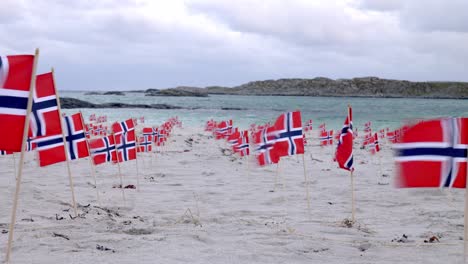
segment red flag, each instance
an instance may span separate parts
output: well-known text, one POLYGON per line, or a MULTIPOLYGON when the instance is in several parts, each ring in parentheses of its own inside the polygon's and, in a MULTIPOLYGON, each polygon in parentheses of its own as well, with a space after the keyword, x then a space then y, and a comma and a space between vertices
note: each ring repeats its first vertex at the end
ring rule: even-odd
POLYGON ((321 131, 320 140, 320 145, 323 146, 332 145, 333 143, 333 135, 334 131, 332 130, 328 131, 321 131))
MULTIPOLYGON (((117 152, 118 161, 119 163, 125 161, 133 160, 136 159, 136 145, 135 132, 136 131, 132 130, 125 133, 123 133, 119 135, 114 135, 118 153, 117 152)), ((113 162, 117 162, 116 160, 113 162)))
POLYGON ((26 117, 28 100, 32 75, 34 59, 34 55, 15 55, 13 56, 0 56, 0 124, 2 124, 2 129, 0 129, 0 149, 17 152, 21 152, 22 143, 26 117))
POLYGON ((102 138, 94 139, 93 139, 89 141, 90 149, 91 150, 94 163, 96 165, 102 164, 106 162, 110 162, 116 160, 116 152, 114 140, 114 138, 111 134, 111 136, 107 136, 102 138))
POLYGON ((122 133, 126 133, 135 129, 135 125, 133 119, 128 119, 128 120, 121 122, 115 122, 112 126, 112 130, 115 135, 118 135, 122 133))
POLYGON ((344 123, 340 136, 335 154, 335 161, 337 161, 340 168, 351 171, 354 170, 353 165, 353 140, 352 111, 351 107, 348 107, 348 115, 344 123))
POLYGON ((283 114, 279 117, 275 123, 273 133, 276 137, 275 142, 273 146, 273 152, 280 157, 285 156, 289 156, 297 154, 304 154, 303 130, 302 132, 301 111, 296 111, 294 112, 290 112, 283 114))
POLYGON ((399 187, 442 187, 465 188, 466 182, 468 147, 468 118, 448 118, 425 121, 409 127, 402 135, 401 142, 394 145, 396 151, 397 183, 399 187))
POLYGON ((62 134, 62 131, 58 106, 56 91, 52 72, 37 75, 35 88, 33 92, 33 98, 32 109, 30 119, 30 128, 29 135, 32 137, 40 137, 44 136, 62 134))
POLYGON ((279 163, 279 156, 275 155, 272 150, 273 150, 273 145, 275 141, 276 137, 272 135, 273 127, 267 127, 260 130, 255 133, 253 138, 255 143, 257 147, 256 151, 257 153, 257 161, 260 166, 264 166, 270 164, 279 163))

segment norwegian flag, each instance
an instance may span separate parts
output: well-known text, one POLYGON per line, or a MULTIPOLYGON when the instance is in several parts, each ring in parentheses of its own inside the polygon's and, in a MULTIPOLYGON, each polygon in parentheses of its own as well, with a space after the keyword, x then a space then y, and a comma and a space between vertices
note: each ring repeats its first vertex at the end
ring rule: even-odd
POLYGON ((132 118, 122 122, 116 122, 113 124, 112 125, 112 130, 115 135, 119 135, 123 133, 126 133, 135 129, 135 125, 132 118))
POLYGON ((213 120, 209 120, 208 122, 207 120, 205 127, 205 131, 212 132, 213 132, 216 126, 216 122, 213 120))
POLYGON ((64 129, 67 146, 67 150, 69 155, 69 159, 72 160, 83 158, 89 156, 88 148, 86 140, 84 124, 82 122, 82 118, 81 113, 77 113, 70 116, 64 117, 64 121, 65 129, 64 129))
POLYGON ((238 144, 238 140, 241 136, 241 134, 238 130, 238 128, 235 128, 235 130, 232 134, 227 137, 227 140, 230 145, 234 148, 236 144, 237 145, 238 144))
POLYGON ((304 152, 303 133, 302 128, 301 113, 299 110, 294 112, 290 112, 283 114, 279 117, 275 123, 273 132, 276 138, 273 148, 273 151, 280 157, 285 156, 289 156, 297 154, 303 154, 304 152))
POLYGON ((219 139, 224 138, 229 135, 231 134, 232 126, 233 123, 232 120, 228 120, 230 121, 223 121, 218 124, 216 129, 215 130, 216 139, 219 139))
POLYGON ((162 127, 160 127, 159 130, 158 138, 156 142, 156 145, 159 146, 164 146, 167 139, 167 134, 166 130, 162 127))
POLYGON ((468 118, 445 118, 425 121, 410 127, 407 130, 402 136, 400 143, 394 145, 395 150, 398 182, 398 187, 442 187, 465 188, 466 184, 467 170, 468 142, 468 118))
POLYGON ((0 156, 13 154, 13 152, 12 151, 8 151, 0 150, 0 156))
POLYGON ((56 91, 54 84, 53 74, 50 72, 36 76, 36 87, 33 92, 33 98, 32 109, 30 119, 30 135, 33 137, 40 137, 48 135, 52 135, 61 134, 62 132, 57 100, 56 91))
POLYGON ((90 126, 89 124, 85 124, 85 135, 87 139, 91 138, 92 132, 93 134, 92 129, 92 125, 90 130, 90 126))
MULTIPOLYGON (((114 135, 118 153, 117 154, 118 161, 119 163, 125 161, 133 160, 136 159, 136 151, 135 130, 128 131, 130 132, 119 134, 121 135, 114 135)), ((117 163, 117 160, 113 161, 117 163)))
POLYGON ((100 126, 100 136, 107 136, 107 126, 101 125, 100 126))
POLYGON ((153 142, 157 144, 159 143, 159 136, 160 136, 159 132, 159 128, 155 127, 152 127, 152 130, 153 142))
POLYGON ((312 131, 313 125, 312 127, 312 122, 313 122, 311 118, 306 124, 304 128, 304 130, 305 132, 312 131))
POLYGON ((235 152, 240 154, 241 157, 247 156, 250 154, 249 143, 248 131, 247 130, 240 133, 240 137, 238 137, 237 142, 235 146, 235 152))
POLYGON ((96 118, 96 115, 95 114, 91 114, 89 117, 89 120, 90 122, 98 120, 96 118))
POLYGON ((32 151, 36 149, 37 145, 32 138, 28 137, 26 144, 26 146, 25 150, 29 152, 30 151, 32 151))
POLYGON ((36 141, 38 154, 39 166, 42 167, 62 162, 66 160, 65 155, 64 149, 63 134, 54 135, 37 138, 33 141, 36 141))
POLYGON ((0 124, 2 124, 2 129, 0 129, 0 149, 17 152, 21 152, 27 109, 31 80, 33 76, 33 71, 34 55, 14 55, 12 56, 0 56, 0 124))
POLYGON ((146 117, 142 116, 139 118, 139 122, 142 124, 146 123, 145 122, 145 118, 146 117))
POLYGON ((144 134, 143 136, 139 137, 139 143, 138 152, 151 152, 152 150, 152 135, 146 135, 144 134))
POLYGON ((372 155, 373 155, 380 151, 380 148, 378 138, 379 140, 378 135, 376 132, 371 138, 369 141, 369 150, 372 155))
POLYGON ((396 137, 396 132, 394 131, 387 131, 386 134, 387 140, 391 142, 391 143, 395 143, 397 142, 396 137))
POLYGON ((273 129, 272 127, 267 127, 256 132, 253 138, 256 145, 256 151, 257 161, 260 166, 263 166, 271 164, 278 163, 279 161, 279 156, 275 155, 272 150, 273 150, 273 146, 275 142, 276 138, 272 133, 273 129))
POLYGON ((112 136, 106 136, 106 137, 95 139, 90 140, 89 143, 93 159, 94 164, 97 165, 116 160, 116 150, 115 146, 114 137, 112 136))
POLYGON ((362 142, 362 148, 363 148, 369 145, 371 140, 373 139, 373 137, 372 133, 368 133, 367 135, 366 133, 362 142))
MULTIPOLYGON (((66 146, 66 150, 68 154, 69 160, 73 160, 81 158, 88 157, 89 155, 84 129, 80 112, 71 116, 64 117, 64 123, 65 127, 64 130, 66 146)), ((37 145, 39 160, 39 164, 41 167, 65 161, 66 159, 62 133, 57 135, 53 135, 36 138, 34 141, 37 145)))
POLYGON ((334 131, 332 130, 328 131, 321 131, 321 134, 319 138, 320 140, 320 145, 323 146, 332 145, 333 143, 333 135, 334 131))
POLYGON ((336 150, 335 155, 335 161, 337 161, 340 168, 347 170, 352 171, 354 170, 353 165, 353 136, 352 115, 352 111, 351 107, 348 107, 348 115, 344 123, 340 136, 336 150))
POLYGON ((368 121, 368 122, 364 124, 364 132, 366 133, 370 133, 372 131, 371 128, 371 121, 368 121))
POLYGON ((306 134, 303 134, 303 138, 304 146, 308 144, 307 139, 305 135, 306 134))

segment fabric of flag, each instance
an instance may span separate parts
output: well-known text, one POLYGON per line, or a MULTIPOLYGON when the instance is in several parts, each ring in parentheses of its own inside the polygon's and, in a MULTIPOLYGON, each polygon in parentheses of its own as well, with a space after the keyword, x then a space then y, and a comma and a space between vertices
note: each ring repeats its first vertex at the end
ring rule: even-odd
MULTIPOLYGON (((136 131, 132 130, 126 133, 122 133, 119 135, 114 135, 115 139, 115 143, 117 147, 117 155, 118 161, 119 163, 125 161, 133 160, 136 159, 136 143, 135 132, 136 131)), ((117 160, 113 161, 117 163, 117 160)))
POLYGON ((29 152, 30 151, 32 151, 36 149, 37 145, 32 138, 28 137, 26 144, 25 150, 29 152))
POLYGON ((128 119, 128 120, 121 122, 116 122, 113 124, 112 125, 112 130, 115 135, 119 135, 123 133, 126 133, 135 129, 135 127, 133 119, 128 119))
POLYGON ((237 143, 236 143, 234 148, 236 153, 240 153, 238 154, 242 157, 247 156, 250 154, 249 141, 248 131, 246 130, 247 131, 242 131, 242 133, 239 133, 239 137, 237 139, 237 143))
POLYGON ((216 139, 219 139, 224 138, 231 134, 232 126, 233 123, 232 120, 227 120, 229 121, 221 121, 221 122, 217 124, 217 128, 215 129, 215 133, 216 139))
POLYGON ((321 131, 321 134, 319 138, 320 140, 320 145, 322 146, 333 145, 333 135, 334 131, 332 130, 328 131, 321 131))
POLYGON ((272 127, 266 127, 261 130, 257 131, 253 138, 256 145, 256 151, 257 161, 260 166, 266 166, 264 165, 274 164, 279 162, 279 156, 275 154, 272 150, 276 139, 272 132, 275 129, 272 127))
POLYGON ((138 152, 151 152, 152 150, 152 135, 144 135, 140 137, 139 136, 139 141, 138 152))
POLYGON ((304 128, 304 130, 305 132, 312 131, 313 128, 312 123, 313 122, 311 118, 309 121, 308 120, 304 128))
POLYGON ((233 149, 238 143, 238 139, 241 137, 241 133, 238 130, 238 128, 235 128, 235 130, 232 134, 227 137, 227 140, 231 147, 232 145, 233 149))
POLYGON ((89 140, 89 144, 94 164, 97 165, 117 160, 116 159, 116 150, 114 141, 114 137, 111 135, 112 136, 108 136, 101 138, 89 140))
POLYGON ((396 143, 396 134, 395 136, 396 132, 394 131, 387 131, 386 134, 387 140, 391 142, 392 143, 396 143))
POLYGON ((1 156, 5 155, 9 155, 15 153, 11 151, 8 151, 0 150, 0 154, 1 156))
POLYGON ((377 133, 374 133, 374 134, 369 141, 369 150, 372 155, 373 155, 380 151, 379 138, 377 133))
POLYGON ((277 119, 275 123, 273 132, 276 138, 275 142, 273 146, 273 152, 280 157, 285 156, 289 156, 297 154, 303 154, 304 152, 303 134, 301 116, 301 111, 296 111, 294 112, 290 112, 283 114, 277 119))
POLYGON ((326 131, 326 124, 325 123, 321 123, 323 124, 319 125, 319 131, 321 132, 322 131, 326 131))
POLYGON ((59 135, 54 135, 41 137, 33 139, 37 145, 37 149, 39 165, 42 167, 58 163, 66 161, 65 154, 63 138, 62 134, 57 134, 59 135))
POLYGON ((385 137, 385 131, 386 130, 383 129, 379 130, 379 137, 380 139, 384 139, 385 137))
POLYGON ((307 139, 305 135, 306 134, 303 134, 303 138, 304 146, 308 144, 307 139))
POLYGON ((62 134, 60 118, 56 93, 56 89, 54 85, 53 75, 50 71, 49 73, 41 74, 36 76, 36 83, 35 88, 33 91, 33 98, 32 109, 30 119, 30 137, 40 137, 50 135, 62 134))
POLYGON ((95 114, 91 114, 89 117, 89 121, 92 122, 92 121, 96 121, 96 115, 95 114))
POLYGON ((366 133, 370 133, 372 131, 371 126, 371 121, 370 121, 364 124, 364 132, 366 133))
POLYGON ((344 123, 343 127, 341 131, 340 136, 336 150, 335 155, 335 161, 337 161, 340 168, 351 171, 354 170, 353 165, 353 137, 352 114, 352 110, 350 106, 348 110, 348 115, 344 123))
POLYGON ((25 124, 32 72, 34 59, 34 55, 14 55, 12 56, 0 56, 0 124, 2 124, 0 131, 0 149, 17 152, 21 152, 22 143, 25 124))
POLYGON ((159 128, 159 132, 158 137, 156 144, 158 146, 164 146, 167 139, 167 133, 164 127, 160 127, 162 128, 159 128))
POLYGON ((64 117, 64 131, 67 148, 68 155, 70 160, 80 159, 81 158, 88 157, 89 155, 85 132, 84 124, 82 122, 82 118, 81 113, 77 113, 70 116, 64 117))
POLYGON ((155 144, 158 144, 159 140, 159 128, 157 127, 152 127, 152 131, 153 141, 155 144))
POLYGON ((394 145, 397 170, 397 185, 400 187, 442 187, 465 188, 466 182, 468 147, 468 118, 446 118, 440 119, 424 121, 408 128, 402 135, 401 142, 394 145))

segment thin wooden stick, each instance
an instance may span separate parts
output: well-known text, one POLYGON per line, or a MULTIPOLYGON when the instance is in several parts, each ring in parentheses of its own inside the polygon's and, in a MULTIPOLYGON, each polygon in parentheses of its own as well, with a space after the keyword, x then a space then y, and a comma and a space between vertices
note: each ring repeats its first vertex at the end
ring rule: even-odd
MULTIPOLYGON (((92 155, 90 149, 89 142, 86 138, 86 144, 89 155, 89 160, 91 171, 91 172, 94 182, 96 190, 96 196, 98 204, 101 206, 98 187, 95 172, 95 166, 92 155)), ((80 115, 82 124, 84 129, 86 129, 85 127, 85 123, 83 119, 83 116, 80 110, 80 115)))
POLYGON ((468 157, 467 155, 466 174, 466 180, 465 197, 465 201, 464 220, 464 263, 466 263, 468 251, 468 157))
POLYGON ((112 135, 114 139, 114 144, 116 152, 116 159, 118 167, 119 176, 120 180, 120 184, 122 193, 123 200, 125 204, 126 199, 125 198, 123 182, 123 177, 121 172, 121 168, 118 153, 117 143, 114 132, 112 135))
POLYGON ((16 179, 17 172, 16 167, 16 162, 15 153, 12 153, 13 161, 14 173, 16 179))
MULTIPOLYGON (((136 143, 137 149, 134 151, 136 151, 135 156, 136 167, 137 179, 137 189, 138 193, 140 191, 139 176, 138 159, 138 151, 137 151, 139 148, 138 136, 136 136, 136 143)), ((136 134, 136 131, 135 132, 136 134)))
POLYGON ((305 159, 304 154, 302 156, 304 172, 305 188, 306 191, 307 205, 309 216, 310 214, 310 196, 309 189, 308 185, 309 185, 308 179, 306 171, 305 159))
POLYGON ((352 219, 351 217, 352 222, 355 222, 355 200, 354 183, 354 178, 353 171, 350 171, 351 185, 351 199, 352 215, 352 219))
POLYGON ((54 69, 52 68, 51 72, 57 99, 57 103, 58 111, 60 119, 60 123, 62 130, 62 136, 64 147, 64 152, 66 161, 67 170, 69 178, 69 182, 71 191, 72 200, 72 204, 74 211, 75 216, 76 218, 78 214, 77 212, 77 208, 75 196, 73 178, 71 172, 69 154, 67 150, 67 145, 65 133, 63 129, 64 128, 62 112, 61 113, 61 108, 59 96, 57 90, 55 86, 54 69))
POLYGON ((22 173, 24 162, 24 157, 26 144, 28 136, 29 128, 29 124, 30 116, 32 108, 33 92, 35 86, 36 78, 36 70, 39 53, 38 47, 35 51, 30 85, 25 122, 23 133, 22 143, 21 150, 20 158, 18 166, 19 166, 18 173, 16 179, 16 185, 13 203, 12 210, 11 218, 9 227, 9 231, 7 249, 5 261, 7 263, 9 263, 11 254, 11 250, 13 242, 14 228, 16 220, 17 207, 18 207, 19 194, 21 185, 22 173))

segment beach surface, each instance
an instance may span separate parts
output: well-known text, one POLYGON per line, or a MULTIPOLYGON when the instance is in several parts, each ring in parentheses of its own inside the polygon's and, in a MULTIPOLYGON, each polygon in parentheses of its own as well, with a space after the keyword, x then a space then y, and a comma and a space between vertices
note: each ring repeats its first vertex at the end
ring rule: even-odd
MULTIPOLYGON (((398 189, 394 187, 394 170, 391 146, 384 141, 378 158, 359 148, 359 141, 355 142, 354 154, 355 172, 356 222, 351 226, 346 224, 346 219, 351 219, 351 193, 349 172, 339 169, 332 160, 334 147, 320 147, 316 131, 309 132, 305 155, 282 158, 279 166, 257 167, 253 155, 248 161, 223 150, 229 148, 225 141, 217 141, 201 128, 185 127, 175 129, 162 153, 140 155, 138 161, 139 189, 124 189, 125 202, 119 187, 118 165, 108 164, 96 166, 97 189, 101 198, 98 203, 88 158, 71 162, 79 216, 74 219, 68 177, 65 162, 39 169, 34 153, 26 153, 11 263, 271 263, 463 263, 463 218, 464 190, 414 189, 398 189), (310 210, 307 205, 306 186, 310 193, 310 210), (306 165, 307 185, 304 177, 303 159, 306 165), (438 238, 434 243, 424 243, 434 236, 438 238)), ((5 254, 15 183, 13 155, 0 156, 0 202, 0 242, 3 258, 5 254)), ((138 185, 135 160, 121 164, 124 185, 138 185)), ((16 165, 20 157, 15 154, 16 165)))

